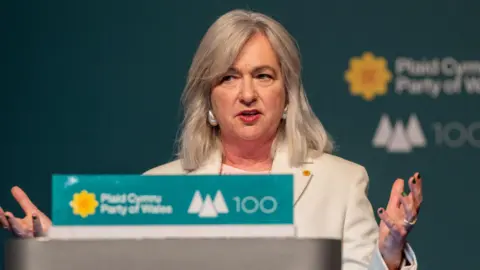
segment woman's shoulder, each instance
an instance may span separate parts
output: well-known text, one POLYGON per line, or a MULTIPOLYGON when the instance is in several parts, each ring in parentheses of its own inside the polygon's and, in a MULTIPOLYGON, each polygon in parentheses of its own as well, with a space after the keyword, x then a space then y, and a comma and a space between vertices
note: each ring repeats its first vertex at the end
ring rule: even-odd
POLYGON ((324 153, 311 159, 311 163, 303 167, 308 169, 313 176, 312 179, 312 188, 315 190, 319 190, 327 188, 326 183, 328 183, 328 188, 332 193, 341 198, 340 194, 344 194, 347 197, 351 188, 360 188, 363 193, 364 187, 369 185, 369 176, 364 166, 333 154, 324 153))
POLYGON ((341 157, 334 154, 327 153, 323 153, 320 155, 314 155, 312 158, 313 162, 323 163, 327 163, 331 165, 340 166, 348 168, 362 169, 364 167, 363 166, 350 160, 341 157))
POLYGON ((177 160, 172 161, 162 165, 160 165, 150 169, 143 173, 143 175, 155 175, 176 174, 180 174, 184 173, 184 171, 182 167, 181 160, 177 159, 177 160))
POLYGON ((341 157, 337 156, 333 154, 325 153, 320 154, 312 156, 311 161, 314 165, 314 167, 324 171, 335 171, 336 174, 345 176, 348 175, 356 175, 365 176, 367 173, 365 167, 359 164, 341 157))

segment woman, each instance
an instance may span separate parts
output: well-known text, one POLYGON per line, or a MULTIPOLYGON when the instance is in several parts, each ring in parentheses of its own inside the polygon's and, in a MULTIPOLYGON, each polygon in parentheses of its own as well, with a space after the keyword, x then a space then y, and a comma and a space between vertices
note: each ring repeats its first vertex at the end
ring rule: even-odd
MULTIPOLYGON (((209 29, 203 39, 193 60, 183 95, 185 114, 179 145, 179 160, 146 171, 146 175, 167 174, 206 174, 291 173, 295 175, 295 223, 299 237, 326 237, 343 239, 343 269, 417 269, 417 263, 413 252, 406 242, 406 237, 417 219, 417 215, 422 199, 422 181, 418 172, 407 181, 412 193, 404 193, 404 180, 395 180, 387 208, 380 208, 378 214, 382 221, 378 229, 371 205, 366 196, 368 176, 363 167, 329 154, 333 147, 323 127, 309 106, 300 78, 301 62, 295 43, 286 30, 276 21, 262 14, 239 10, 234 10, 220 17, 209 29)), ((11 213, 0 211, 0 219, 3 225, 20 236, 29 237, 46 231, 51 225, 50 219, 35 207, 21 189, 14 187, 12 193, 27 214, 23 219, 15 218, 11 213)))

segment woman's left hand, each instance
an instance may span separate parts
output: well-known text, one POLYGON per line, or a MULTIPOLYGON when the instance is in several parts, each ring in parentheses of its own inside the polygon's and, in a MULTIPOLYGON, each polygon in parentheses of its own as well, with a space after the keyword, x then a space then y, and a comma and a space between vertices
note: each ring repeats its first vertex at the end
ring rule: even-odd
POLYGON ((408 195, 404 190, 405 183, 403 179, 398 179, 394 182, 388 204, 386 209, 382 208, 378 208, 378 214, 381 219, 379 230, 379 246, 380 252, 389 269, 399 269, 403 259, 403 251, 405 247, 407 236, 417 221, 418 215, 423 198, 422 191, 422 180, 419 173, 417 173, 409 179, 408 184, 411 192, 408 195))

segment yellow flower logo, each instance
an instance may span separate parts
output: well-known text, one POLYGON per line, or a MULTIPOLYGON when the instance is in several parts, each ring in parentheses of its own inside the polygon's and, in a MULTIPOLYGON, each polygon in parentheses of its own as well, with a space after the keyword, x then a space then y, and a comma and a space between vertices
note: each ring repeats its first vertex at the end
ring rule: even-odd
POLYGON ((90 193, 85 190, 83 190, 79 193, 75 193, 71 202, 70 200, 70 206, 72 207, 74 216, 75 215, 79 215, 83 218, 86 218, 87 216, 95 214, 95 211, 98 206, 98 202, 95 197, 95 193, 90 193))
POLYGON ((387 61, 382 57, 376 57, 370 52, 366 52, 360 57, 353 57, 349 63, 349 68, 345 73, 345 80, 350 84, 350 91, 352 95, 361 95, 365 100, 370 101, 374 99, 376 95, 385 95, 388 89, 388 84, 392 78, 392 73, 388 70, 387 61))
POLYGON ((311 174, 312 173, 308 170, 303 170, 303 172, 302 172, 304 176, 310 176, 311 174))

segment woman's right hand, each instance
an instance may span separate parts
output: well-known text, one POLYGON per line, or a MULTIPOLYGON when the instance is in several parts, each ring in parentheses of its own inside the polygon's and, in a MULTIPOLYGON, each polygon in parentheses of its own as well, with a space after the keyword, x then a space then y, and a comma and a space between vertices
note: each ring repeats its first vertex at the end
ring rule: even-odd
POLYGON ((11 191, 12 195, 19 204, 25 213, 25 218, 16 217, 10 212, 5 212, 0 206, 0 224, 5 229, 10 230, 15 237, 26 238, 43 236, 48 231, 52 224, 50 219, 34 205, 24 191, 15 185, 11 191))

